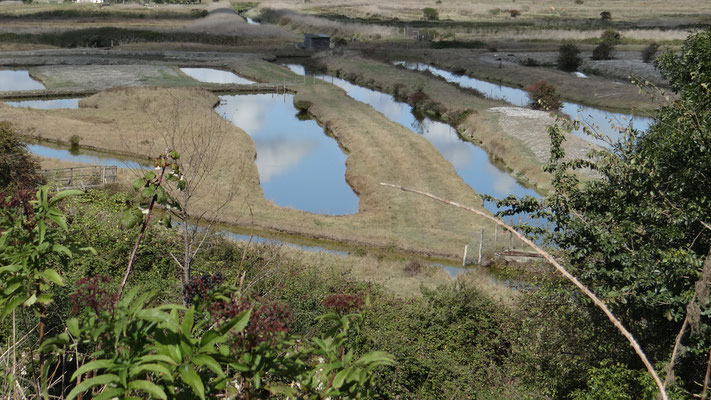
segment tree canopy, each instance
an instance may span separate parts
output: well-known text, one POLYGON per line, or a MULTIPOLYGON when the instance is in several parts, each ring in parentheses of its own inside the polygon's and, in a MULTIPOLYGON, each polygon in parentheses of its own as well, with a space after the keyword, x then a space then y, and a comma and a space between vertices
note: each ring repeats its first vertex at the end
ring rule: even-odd
POLYGON ((678 373, 687 385, 702 381, 711 340, 709 326, 708 289, 711 271, 704 272, 704 262, 711 247, 711 113, 709 106, 711 99, 711 30, 690 34, 679 53, 667 52, 660 57, 657 64, 663 76, 668 79, 678 99, 663 106, 657 111, 652 125, 644 133, 626 127, 621 139, 611 145, 611 150, 594 151, 590 160, 567 160, 560 144, 564 139, 564 130, 558 125, 550 129, 553 144, 550 163, 545 168, 554 175, 554 191, 540 206, 548 211, 556 229, 547 236, 553 245, 563 250, 574 273, 610 306, 631 329, 654 361, 667 361, 680 327, 688 319, 692 334, 684 336, 685 360, 678 373), (599 177, 582 182, 573 171, 590 167, 599 177))

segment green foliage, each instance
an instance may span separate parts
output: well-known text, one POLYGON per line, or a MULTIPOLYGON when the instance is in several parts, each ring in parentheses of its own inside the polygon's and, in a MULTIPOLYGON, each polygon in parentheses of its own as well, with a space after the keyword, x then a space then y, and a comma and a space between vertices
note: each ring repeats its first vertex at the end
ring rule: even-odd
POLYGON ((427 21, 434 21, 439 20, 439 14, 437 10, 434 8, 429 7, 422 9, 423 15, 423 19, 427 21))
POLYGON ((579 55, 581 51, 578 46, 573 43, 568 42, 563 44, 559 48, 559 53, 557 61, 558 67, 560 69, 569 72, 575 72, 582 63, 582 59, 579 55))
MULTIPOLYGON (((441 287, 433 291, 423 290, 423 298, 410 301, 392 300, 378 304, 366 311, 357 347, 366 351, 370 348, 378 348, 394 355, 398 364, 381 370, 374 398, 395 399, 484 398, 492 392, 509 391, 515 393, 518 388, 516 382, 512 381, 508 364, 509 350, 501 310, 471 287, 457 286, 456 288, 441 287)), ((510 398, 522 398, 513 393, 510 398)))
POLYGON ((0 121, 0 193, 7 191, 11 192, 17 190, 27 188, 33 188, 42 182, 42 178, 39 173, 39 165, 37 162, 27 150, 26 146, 12 129, 8 121, 0 121))
POLYGON ((707 88, 711 83, 711 30, 689 36, 679 54, 665 53, 659 59, 658 66, 679 96, 678 100, 658 110, 654 122, 645 133, 622 129, 620 141, 611 143, 611 150, 592 153, 592 161, 567 160, 560 144, 565 139, 557 126, 550 130, 552 144, 551 161, 546 170, 553 174, 554 193, 544 201, 551 220, 557 228, 548 238, 560 249, 566 252, 571 271, 605 302, 633 333, 652 360, 666 360, 682 321, 687 315, 687 305, 691 304, 689 317, 694 319, 694 330, 683 342, 688 355, 677 376, 687 385, 702 380, 702 368, 694 367, 705 363, 710 343, 708 291, 710 272, 702 272, 704 261, 711 247, 711 231, 703 225, 711 219, 711 179, 711 156, 707 148, 711 140, 711 94, 707 88), (587 166, 596 171, 600 178, 581 183, 572 171, 587 166))
POLYGON ((60 350, 77 354, 85 362, 72 374, 71 381, 87 376, 68 393, 67 400, 71 400, 81 394, 95 392, 92 398, 128 398, 142 393, 142 397, 149 395, 153 398, 206 398, 220 392, 228 383, 226 370, 229 363, 219 345, 227 341, 229 335, 238 334, 244 330, 249 320, 250 310, 246 310, 224 324, 209 326, 204 318, 196 320, 195 309, 170 304, 152 308, 147 306, 154 296, 150 291, 139 294, 140 288, 136 287, 127 293, 116 305, 96 310, 83 320, 72 318, 67 323, 67 331, 45 344, 44 349, 55 353, 60 350), (83 355, 79 352, 84 348, 94 349, 89 354, 83 355))
POLYGON ((4 199, 0 199, 0 275, 3 284, 0 293, 0 319, 3 319, 21 305, 42 314, 46 306, 52 302, 52 293, 49 289, 53 285, 63 286, 64 282, 60 275, 61 269, 56 269, 54 263, 58 262, 60 266, 66 263, 66 258, 72 256, 72 251, 66 245, 67 224, 63 215, 58 208, 58 203, 67 197, 82 193, 78 191, 63 191, 50 198, 48 188, 44 186, 37 191, 34 201, 30 196, 33 192, 25 190, 4 199))
POLYGON ((68 381, 76 382, 66 398, 71 400, 82 394, 91 394, 93 398, 129 398, 136 396, 164 399, 213 398, 221 394, 265 399, 268 393, 311 399, 330 397, 349 398, 367 398, 377 367, 393 364, 392 357, 382 352, 372 352, 357 358, 345 342, 352 333, 352 322, 362 319, 359 314, 344 315, 326 314, 321 319, 337 324, 321 338, 314 338, 312 346, 298 344, 297 340, 281 334, 263 336, 278 319, 271 313, 265 321, 244 300, 239 300, 239 290, 229 287, 206 294, 210 299, 188 308, 170 304, 148 307, 156 295, 136 287, 116 304, 91 297, 102 291, 89 290, 74 298, 82 305, 90 305, 83 317, 68 319, 67 330, 45 343, 41 349, 51 355, 74 354, 81 362, 68 381), (224 310, 235 311, 228 318, 224 310), (299 385, 287 385, 296 381, 299 385))
POLYGON ((599 367, 591 368, 588 374, 588 386, 587 390, 578 390, 571 396, 572 400, 586 400, 590 399, 603 400, 619 400, 650 399, 654 397, 655 391, 648 391, 643 396, 640 383, 643 379, 644 375, 643 371, 629 369, 623 365, 606 359, 599 367))
POLYGON ((557 92, 554 86, 542 80, 535 83, 525 88, 531 101, 530 102, 530 107, 537 110, 548 110, 552 111, 559 110, 562 105, 559 94, 557 92))

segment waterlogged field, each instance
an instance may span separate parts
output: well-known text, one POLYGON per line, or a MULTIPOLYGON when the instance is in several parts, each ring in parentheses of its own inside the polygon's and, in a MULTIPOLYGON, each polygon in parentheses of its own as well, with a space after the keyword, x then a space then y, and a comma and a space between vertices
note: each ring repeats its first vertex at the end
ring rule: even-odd
MULTIPOLYGON (((512 195, 519 197, 528 196, 539 197, 536 192, 520 184, 510 175, 491 163, 489 157, 483 150, 472 143, 463 141, 458 135, 452 126, 423 116, 417 116, 410 105, 396 100, 393 96, 357 85, 336 77, 325 75, 311 74, 302 65, 288 64, 287 66, 291 71, 304 75, 310 75, 331 83, 343 89, 353 98, 371 106, 393 121, 409 129, 414 133, 427 139, 452 165, 461 178, 478 193, 492 196, 498 198, 502 198, 512 195)), ((498 209, 492 202, 486 202, 485 207, 495 213, 498 209)))
MULTIPOLYGON (((620 129, 631 127, 639 131, 645 131, 651 122, 651 118, 635 115, 608 111, 572 102, 563 102, 561 111, 571 118, 580 120, 582 124, 581 128, 574 129, 572 133, 599 146, 608 146, 607 142, 595 138, 584 132, 582 125, 598 133, 608 137, 613 141, 620 139, 620 129)), ((474 78, 469 76, 457 75, 449 71, 426 64, 414 62, 397 61, 394 65, 400 65, 408 69, 420 71, 426 71, 443 78, 447 81, 465 88, 474 88, 489 98, 502 100, 520 107, 528 107, 531 101, 527 93, 523 90, 516 88, 497 84, 474 78)))
POLYGON ((346 170, 346 156, 333 138, 327 136, 323 129, 314 121, 297 115, 298 111, 293 107, 293 95, 257 94, 259 95, 223 95, 216 112, 248 133, 254 142, 257 154, 255 162, 259 171, 261 185, 266 197, 279 205, 320 214, 338 215, 351 214, 358 212, 358 198, 345 180, 346 170))

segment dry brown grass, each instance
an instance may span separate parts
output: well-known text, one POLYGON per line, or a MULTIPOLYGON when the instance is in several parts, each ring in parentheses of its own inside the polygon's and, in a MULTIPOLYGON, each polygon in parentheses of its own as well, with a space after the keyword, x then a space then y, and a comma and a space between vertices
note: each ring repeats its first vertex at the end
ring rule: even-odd
POLYGON ((260 2, 260 7, 295 9, 316 14, 333 14, 364 18, 380 18, 421 19, 423 7, 434 7, 439 11, 440 19, 451 19, 457 21, 514 21, 538 18, 554 19, 559 18, 583 18, 598 19, 601 11, 610 11, 614 20, 633 21, 651 18, 662 18, 682 21, 696 21, 711 14, 711 4, 707 2, 697 2, 692 8, 687 0, 635 0, 627 1, 605 0, 597 1, 587 0, 582 4, 576 4, 571 0, 555 0, 543 2, 532 0, 517 0, 515 4, 508 0, 486 0, 474 2, 466 0, 451 0, 437 4, 425 4, 416 0, 399 0, 395 2, 385 2, 373 0, 367 0, 356 3, 348 3, 341 0, 312 0, 308 2, 287 2, 283 0, 265 0, 260 2), (515 20, 509 16, 508 9, 518 9, 522 14, 515 20))
POLYGON ((387 38, 395 36, 397 32, 396 28, 374 25, 345 22, 339 22, 316 16, 305 15, 284 10, 274 11, 270 10, 266 12, 270 15, 270 19, 274 19, 276 24, 287 27, 293 30, 301 32, 312 32, 328 34, 335 37, 350 38, 361 40, 369 40, 387 38))

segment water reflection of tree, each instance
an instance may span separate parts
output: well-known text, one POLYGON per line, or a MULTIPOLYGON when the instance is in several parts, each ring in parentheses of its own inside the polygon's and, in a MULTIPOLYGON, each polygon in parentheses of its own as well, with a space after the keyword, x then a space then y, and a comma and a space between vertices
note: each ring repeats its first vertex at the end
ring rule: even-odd
POLYGON ((416 134, 423 135, 426 127, 424 114, 420 111, 413 108, 412 111, 412 115, 415 117, 411 124, 411 128, 416 134))

